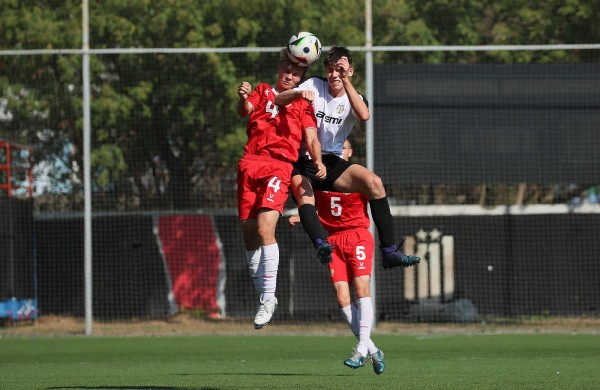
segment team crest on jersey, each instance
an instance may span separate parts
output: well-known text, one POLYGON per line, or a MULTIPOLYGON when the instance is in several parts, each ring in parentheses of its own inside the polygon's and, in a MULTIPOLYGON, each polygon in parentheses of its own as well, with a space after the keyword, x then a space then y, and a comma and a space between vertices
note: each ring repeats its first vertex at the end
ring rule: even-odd
POLYGON ((339 104, 336 108, 336 110, 335 110, 337 114, 341 114, 343 113, 345 108, 345 104, 341 103, 343 104, 339 104))

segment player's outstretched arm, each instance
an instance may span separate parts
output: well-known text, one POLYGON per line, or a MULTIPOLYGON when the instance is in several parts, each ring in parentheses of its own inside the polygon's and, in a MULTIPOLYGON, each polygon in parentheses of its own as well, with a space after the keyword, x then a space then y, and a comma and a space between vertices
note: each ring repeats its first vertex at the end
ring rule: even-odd
POLYGON ((291 89, 286 91, 285 91, 278 94, 275 99, 275 104, 279 106, 286 106, 296 100, 301 98, 306 100, 311 104, 314 100, 314 92, 307 90, 300 90, 296 91, 296 90, 291 89))

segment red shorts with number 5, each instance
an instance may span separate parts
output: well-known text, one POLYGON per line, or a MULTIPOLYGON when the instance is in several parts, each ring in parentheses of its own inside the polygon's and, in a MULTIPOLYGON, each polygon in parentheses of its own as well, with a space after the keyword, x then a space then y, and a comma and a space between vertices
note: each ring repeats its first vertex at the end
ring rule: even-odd
POLYGON ((329 265, 332 283, 343 281, 351 283, 353 279, 359 276, 371 275, 372 269, 372 261, 374 253, 374 240, 372 235, 368 229, 362 228, 355 228, 342 231, 329 236, 327 240, 333 246, 332 261, 329 265))
POLYGON ((264 208, 276 210, 283 214, 284 206, 288 197, 288 190, 290 185, 291 177, 292 164, 264 156, 246 155, 238 163, 237 189, 238 205, 238 212, 240 220, 245 220, 251 218, 256 218, 260 209, 264 208))

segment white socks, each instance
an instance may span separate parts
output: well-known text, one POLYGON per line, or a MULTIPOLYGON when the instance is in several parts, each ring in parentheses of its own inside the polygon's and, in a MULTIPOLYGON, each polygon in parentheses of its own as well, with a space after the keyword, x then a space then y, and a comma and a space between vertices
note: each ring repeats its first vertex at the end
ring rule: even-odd
POLYGON ((279 259, 279 253, 278 244, 275 243, 270 245, 261 247, 262 253, 259 270, 259 273, 262 267, 262 289, 260 299, 262 301, 267 301, 272 300, 275 296, 279 259))
POLYGON ((252 277, 256 292, 259 294, 261 293, 263 288, 262 283, 262 272, 259 273, 259 265, 262 251, 260 246, 258 249, 250 251, 246 250, 246 257, 248 265, 249 272, 251 277, 252 277))
POLYGON ((359 298, 357 301, 358 305, 358 309, 359 317, 358 315, 359 325, 359 344, 357 350, 364 356, 368 356, 366 355, 372 351, 368 350, 369 345, 374 345, 370 338, 372 328, 373 318, 373 310, 372 301, 370 297, 366 297, 364 298, 359 298))
POLYGON ((275 295, 279 258, 279 253, 278 244, 277 243, 266 246, 264 246, 252 251, 246 251, 246 256, 249 272, 253 280, 256 292, 260 295, 261 301, 267 301, 272 299, 275 295))
POLYGON ((370 355, 376 353, 378 349, 370 338, 374 314, 373 309, 372 301, 370 297, 363 298, 360 298, 354 302, 352 304, 341 309, 343 314, 353 333, 359 340, 357 350, 363 356, 370 355))
POLYGON ((341 309, 344 316, 347 322, 350 327, 353 334, 358 338, 359 336, 358 318, 357 307, 354 301, 351 304, 341 309))

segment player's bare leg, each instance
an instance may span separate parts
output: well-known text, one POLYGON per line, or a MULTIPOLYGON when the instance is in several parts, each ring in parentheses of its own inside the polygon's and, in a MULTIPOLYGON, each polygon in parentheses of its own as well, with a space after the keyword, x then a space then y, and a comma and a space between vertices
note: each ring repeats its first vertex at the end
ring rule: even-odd
POLYGON ((337 191, 344 192, 358 192, 368 197, 373 220, 377 228, 382 254, 382 264, 384 268, 394 268, 399 266, 406 267, 411 266, 420 262, 420 258, 416 256, 404 254, 401 249, 401 243, 405 240, 398 244, 395 243, 395 230, 391 213, 384 186, 381 178, 366 168, 357 164, 353 164, 345 170, 343 174, 335 181, 334 186, 337 191))

